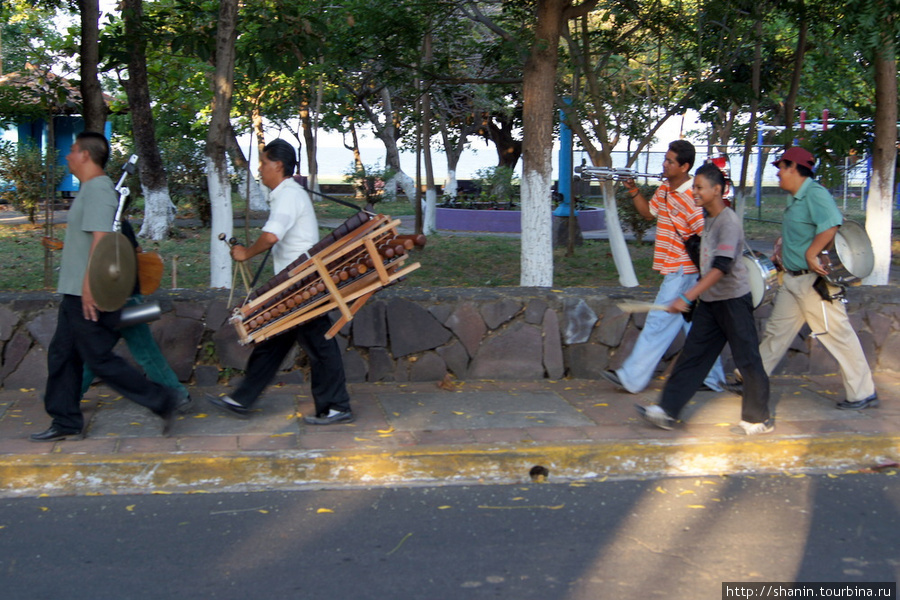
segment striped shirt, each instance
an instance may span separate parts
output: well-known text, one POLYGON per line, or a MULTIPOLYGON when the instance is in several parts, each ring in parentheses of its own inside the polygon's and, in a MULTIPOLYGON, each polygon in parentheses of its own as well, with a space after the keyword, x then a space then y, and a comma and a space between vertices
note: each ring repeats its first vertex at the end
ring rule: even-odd
POLYGON ((682 240, 700 233, 704 223, 702 209, 694 204, 692 193, 692 178, 688 180, 674 191, 670 190, 668 181, 661 184, 650 201, 649 206, 651 213, 657 218, 653 268, 664 275, 677 272, 679 268, 683 268, 685 273, 698 273, 698 269, 693 264, 687 254, 682 240))

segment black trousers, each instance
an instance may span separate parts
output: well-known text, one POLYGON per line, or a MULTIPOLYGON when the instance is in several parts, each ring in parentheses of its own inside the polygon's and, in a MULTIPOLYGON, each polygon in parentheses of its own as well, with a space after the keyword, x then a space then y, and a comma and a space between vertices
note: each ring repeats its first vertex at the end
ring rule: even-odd
POLYGON ((308 353, 311 369, 311 389, 317 416, 327 414, 331 408, 343 412, 350 411, 350 401, 340 349, 335 339, 326 339, 325 334, 332 325, 330 319, 324 315, 256 344, 249 358, 244 378, 230 397, 247 408, 255 403, 264 390, 275 377, 282 362, 296 342, 308 353))
POLYGON ((119 331, 115 327, 119 319, 119 311, 98 313, 100 319, 96 322, 83 318, 81 296, 65 295, 59 307, 57 327, 48 350, 48 378, 44 398, 45 408, 57 427, 69 430, 83 430, 84 420, 80 407, 83 371, 83 367, 86 363, 94 373, 118 393, 158 414, 162 414, 176 398, 175 391, 147 379, 140 371, 114 352, 113 348, 120 337, 119 331))
POLYGON ((727 341, 730 345, 735 363, 743 378, 742 420, 753 423, 769 420, 769 380, 760 358, 758 336, 753 311, 751 296, 747 293, 744 297, 713 302, 700 301, 695 309, 692 325, 682 351, 664 388, 659 405, 672 417, 677 417, 696 392, 727 341))

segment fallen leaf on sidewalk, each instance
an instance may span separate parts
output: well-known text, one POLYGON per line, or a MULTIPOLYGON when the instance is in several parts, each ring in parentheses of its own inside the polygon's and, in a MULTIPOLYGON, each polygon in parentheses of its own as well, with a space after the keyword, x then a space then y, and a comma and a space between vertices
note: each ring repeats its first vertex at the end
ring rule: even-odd
POLYGON ((446 390, 452 391, 456 391, 460 385, 460 384, 454 381, 452 375, 448 372, 440 382, 438 382, 437 387, 446 390))
POLYGON ((565 504, 561 504, 556 506, 538 505, 507 506, 499 506, 479 505, 478 509, 495 510, 502 510, 525 509, 536 509, 559 510, 565 507, 565 504))
POLYGON ((326 508, 321 508, 317 509, 317 511, 318 514, 329 513, 334 513, 334 510, 326 508))

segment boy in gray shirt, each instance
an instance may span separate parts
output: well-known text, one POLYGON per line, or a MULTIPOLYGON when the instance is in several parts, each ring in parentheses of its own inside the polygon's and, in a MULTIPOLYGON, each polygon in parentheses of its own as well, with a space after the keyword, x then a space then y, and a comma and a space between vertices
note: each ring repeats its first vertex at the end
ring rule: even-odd
POLYGON ((694 178, 694 199, 707 213, 701 248, 701 277, 697 284, 671 303, 669 312, 687 311, 696 302, 692 327, 658 404, 647 407, 637 406, 638 414, 651 424, 664 429, 672 429, 684 406, 688 403, 726 343, 730 344, 735 363, 745 380, 740 424, 733 431, 740 434, 753 435, 768 433, 775 429, 768 409, 769 395, 769 381, 760 357, 747 269, 742 260, 743 233, 738 216, 724 204, 725 177, 714 164, 705 164, 696 171, 694 178))

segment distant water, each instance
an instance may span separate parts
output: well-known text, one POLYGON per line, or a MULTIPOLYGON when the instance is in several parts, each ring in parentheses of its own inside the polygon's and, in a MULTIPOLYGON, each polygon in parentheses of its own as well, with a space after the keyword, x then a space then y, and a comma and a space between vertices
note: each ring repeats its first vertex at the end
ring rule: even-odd
MULTIPOLYGON (((345 175, 353 170, 353 153, 343 147, 321 146, 318 150, 318 161, 320 180, 324 182, 343 181, 345 175)), ((493 147, 481 147, 464 151, 457 166, 457 179, 475 179, 479 170, 497 166, 497 154, 493 147)), ((642 173, 660 173, 665 151, 653 151, 640 156, 635 165, 635 170, 642 173)), ((362 160, 365 165, 383 169, 385 152, 375 147, 362 148, 362 160)), ((435 179, 438 184, 443 184, 447 177, 447 168, 446 155, 442 152, 433 151, 432 155, 435 179)), ((401 165, 407 174, 414 177, 416 172, 416 157, 414 152, 401 152, 401 165)), ((767 163, 763 172, 763 183, 767 186, 777 186, 776 169, 767 163)), ((735 180, 740 178, 740 156, 731 156, 732 176, 735 180)), ((625 167, 626 152, 613 152, 613 163, 615 167, 625 167)), ((748 181, 752 183, 756 174, 756 154, 749 161, 748 181)), ((558 179, 558 148, 552 155, 553 178, 558 179)), ((587 154, 575 151, 573 163, 578 166, 583 159, 587 159, 587 154)), ((309 173, 305 153, 302 157, 301 173, 309 173)), ((522 163, 520 159, 516 169, 517 176, 521 176, 522 163)), ((424 181, 425 175, 423 158, 422 169, 422 177, 424 181)))

